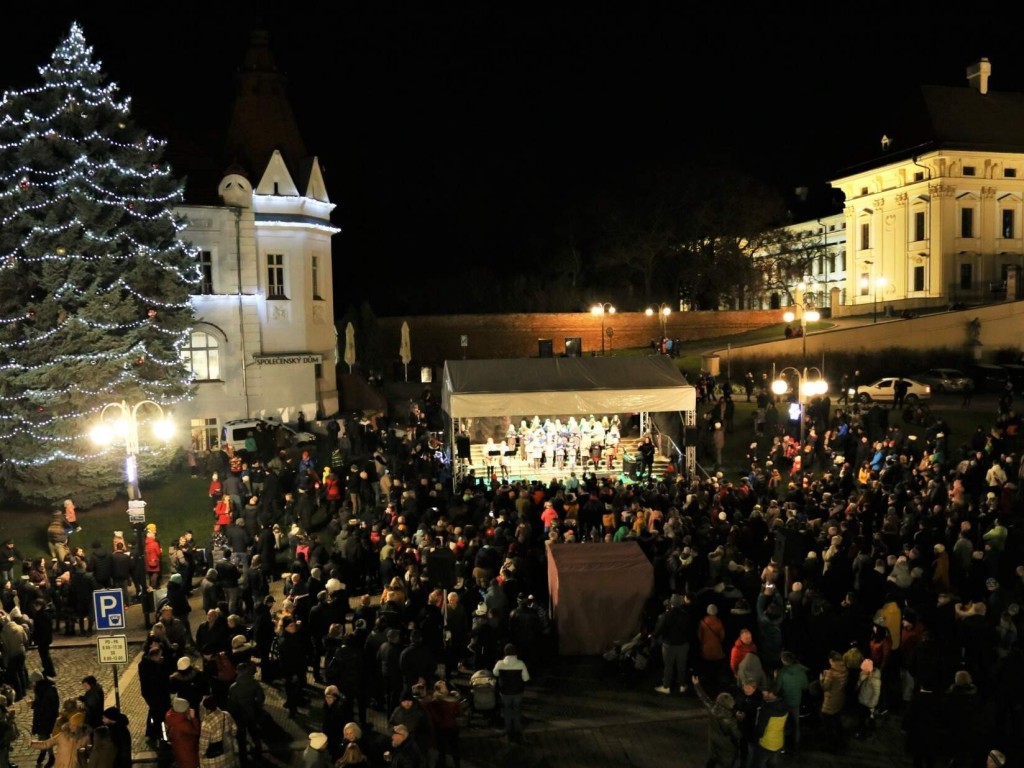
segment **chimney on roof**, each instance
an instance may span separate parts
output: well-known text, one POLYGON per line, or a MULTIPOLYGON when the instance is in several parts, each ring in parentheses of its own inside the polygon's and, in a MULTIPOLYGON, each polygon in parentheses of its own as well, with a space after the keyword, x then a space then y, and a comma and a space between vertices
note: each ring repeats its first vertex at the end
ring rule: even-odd
POLYGON ((991 65, 988 59, 983 57, 977 63, 972 65, 967 68, 968 85, 973 88, 983 95, 987 94, 988 90, 988 80, 991 74, 991 65))

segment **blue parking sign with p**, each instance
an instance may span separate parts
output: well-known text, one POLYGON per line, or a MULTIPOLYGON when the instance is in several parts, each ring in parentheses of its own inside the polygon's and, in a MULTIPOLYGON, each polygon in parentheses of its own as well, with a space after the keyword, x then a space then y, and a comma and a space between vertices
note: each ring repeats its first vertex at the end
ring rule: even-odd
POLYGON ((119 630, 125 628, 124 602, 122 589, 105 589, 103 590, 95 590, 93 594, 94 610, 97 630, 119 630))

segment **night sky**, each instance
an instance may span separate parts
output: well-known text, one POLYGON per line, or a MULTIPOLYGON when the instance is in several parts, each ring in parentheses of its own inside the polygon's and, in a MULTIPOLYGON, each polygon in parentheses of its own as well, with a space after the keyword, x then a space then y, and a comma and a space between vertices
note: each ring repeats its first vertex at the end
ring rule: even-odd
POLYGON ((509 4, 454 2, 416 3, 349 2, 275 3, 255 15, 253 2, 186 2, 121 15, 124 4, 48 4, 24 26, 11 22, 0 27, 2 88, 22 88, 37 83, 36 71, 77 20, 109 77, 133 98, 135 117, 154 135, 172 142, 219 145, 234 80, 254 22, 270 30, 270 41, 307 146, 321 160, 341 233, 334 241, 338 305, 367 298, 385 315, 384 298, 420 272, 456 269, 465 264, 493 263, 496 277, 530 267, 521 254, 555 247, 573 206, 589 206, 610 190, 627 190, 651 171, 683 173, 694 154, 718 151, 784 194, 801 185, 823 190, 827 178, 875 151, 888 115, 909 91, 921 84, 965 85, 965 67, 983 55, 993 62, 993 90, 1024 90, 1024 53, 1012 36, 1017 26, 995 17, 976 25, 930 16, 936 6, 917 2, 882 8, 835 6, 818 15, 800 14, 782 4, 700 6, 677 3, 509 4))

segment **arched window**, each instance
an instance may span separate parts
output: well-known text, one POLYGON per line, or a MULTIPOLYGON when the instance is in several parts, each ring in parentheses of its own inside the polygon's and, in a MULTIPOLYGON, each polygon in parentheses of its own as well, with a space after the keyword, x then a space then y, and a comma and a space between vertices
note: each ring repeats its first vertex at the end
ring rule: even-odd
POLYGON ((212 335, 202 331, 193 331, 190 336, 189 345, 182 349, 181 355, 186 367, 193 373, 195 380, 214 380, 219 379, 219 346, 217 338, 212 335))

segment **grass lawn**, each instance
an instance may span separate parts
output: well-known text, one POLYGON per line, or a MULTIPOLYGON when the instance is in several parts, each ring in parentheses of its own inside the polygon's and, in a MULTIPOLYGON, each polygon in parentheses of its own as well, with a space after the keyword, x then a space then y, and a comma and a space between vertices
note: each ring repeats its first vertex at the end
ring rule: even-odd
MULTIPOLYGON (((211 503, 207 494, 209 478, 191 478, 187 471, 162 485, 142 485, 142 495, 146 503, 146 521, 157 524, 159 537, 165 552, 178 535, 188 529, 195 531, 197 541, 205 543, 212 522, 211 503)), ((99 540, 110 552, 113 530, 125 531, 126 540, 133 542, 132 527, 128 521, 126 495, 114 501, 85 510, 78 508, 78 522, 83 530, 70 536, 70 546, 80 546, 89 551, 92 541, 99 540)), ((29 558, 49 555, 46 537, 46 529, 51 519, 52 510, 48 508, 25 508, 0 512, 4 536, 12 537, 23 556, 29 558)))

